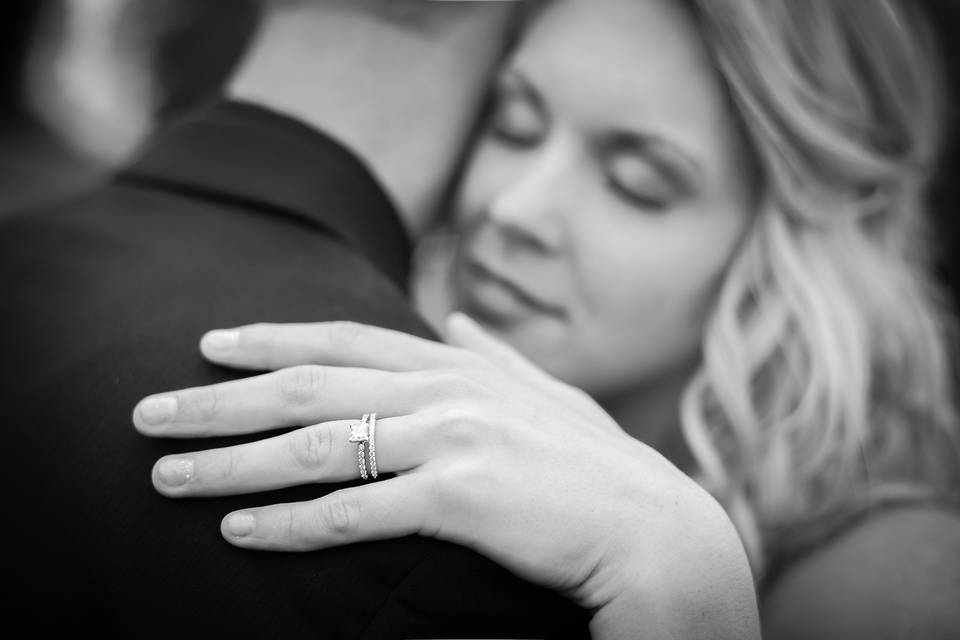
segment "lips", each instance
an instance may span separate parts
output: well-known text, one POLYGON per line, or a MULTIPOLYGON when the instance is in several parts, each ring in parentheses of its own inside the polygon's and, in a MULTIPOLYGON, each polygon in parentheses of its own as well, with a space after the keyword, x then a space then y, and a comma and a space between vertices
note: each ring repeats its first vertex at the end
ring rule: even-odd
POLYGON ((490 319, 504 321, 513 318, 538 314, 560 317, 564 314, 562 309, 543 300, 528 289, 517 284, 510 279, 500 275, 484 263, 475 259, 468 259, 464 265, 467 277, 466 300, 471 308, 490 319))

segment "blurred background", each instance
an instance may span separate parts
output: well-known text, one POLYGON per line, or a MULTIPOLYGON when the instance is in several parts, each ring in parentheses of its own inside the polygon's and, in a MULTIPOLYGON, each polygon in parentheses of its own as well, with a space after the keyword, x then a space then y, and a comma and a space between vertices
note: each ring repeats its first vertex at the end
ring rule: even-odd
POLYGON ((257 17, 257 0, 13 0, 5 3, 4 19, 0 21, 0 122, 0 216, 33 207, 95 185, 128 159, 154 128, 186 109, 214 97, 253 33, 257 17))
MULTIPOLYGON (((111 172, 130 158, 148 135, 167 120, 216 96, 222 83, 240 57, 256 26, 258 0, 7 0, 0 31, 0 151, 0 217, 74 195, 108 178, 111 172)), ((954 130, 930 196, 938 234, 944 245, 937 262, 939 273, 956 300, 960 300, 960 228, 955 213, 960 205, 960 94, 960 0, 920 0, 933 14, 953 87, 954 130)))

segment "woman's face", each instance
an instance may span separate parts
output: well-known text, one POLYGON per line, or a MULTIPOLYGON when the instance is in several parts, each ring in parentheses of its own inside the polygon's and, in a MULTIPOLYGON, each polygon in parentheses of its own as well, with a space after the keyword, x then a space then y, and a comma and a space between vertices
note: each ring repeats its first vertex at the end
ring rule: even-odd
POLYGON ((690 16, 676 0, 559 0, 547 9, 526 36, 500 78, 492 114, 465 175, 456 208, 462 240, 454 267, 455 304, 551 373, 596 395, 616 394, 689 369, 698 359, 702 328, 725 269, 751 219, 753 183, 745 145, 719 79, 690 16))

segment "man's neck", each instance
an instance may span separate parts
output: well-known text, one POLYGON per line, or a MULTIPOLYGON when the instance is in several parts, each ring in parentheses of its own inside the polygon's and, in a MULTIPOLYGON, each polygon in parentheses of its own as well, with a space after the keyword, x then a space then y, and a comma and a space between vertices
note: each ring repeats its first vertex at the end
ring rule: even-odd
POLYGON ((264 21, 249 52, 228 87, 228 96, 262 105, 298 119, 331 135, 355 151, 368 165, 396 203, 408 231, 415 236, 430 220, 456 167, 479 110, 487 82, 501 55, 510 10, 494 6, 508 3, 482 3, 491 9, 466 8, 460 18, 421 29, 358 9, 354 3, 337 1, 321 3, 281 3, 265 12, 264 21))

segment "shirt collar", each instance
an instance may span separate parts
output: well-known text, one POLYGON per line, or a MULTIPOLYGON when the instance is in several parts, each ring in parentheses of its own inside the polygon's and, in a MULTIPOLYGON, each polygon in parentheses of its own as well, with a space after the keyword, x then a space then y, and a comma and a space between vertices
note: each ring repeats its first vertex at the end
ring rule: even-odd
POLYGON ((250 103, 223 101, 198 111, 162 130, 131 167, 120 174, 119 180, 154 184, 159 188, 172 189, 215 200, 247 203, 265 211, 294 217, 332 233, 361 252, 405 292, 410 268, 411 241, 388 195, 367 166, 351 150, 329 136, 297 120, 250 103))

